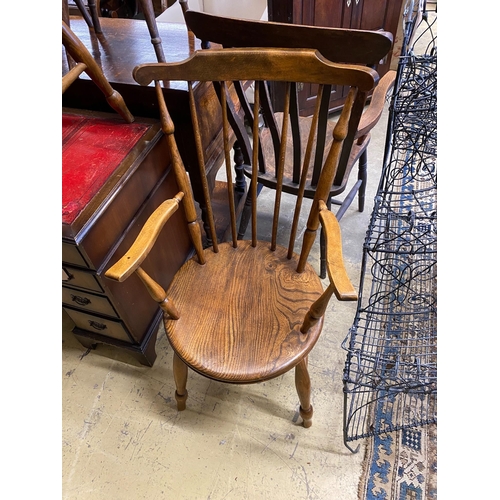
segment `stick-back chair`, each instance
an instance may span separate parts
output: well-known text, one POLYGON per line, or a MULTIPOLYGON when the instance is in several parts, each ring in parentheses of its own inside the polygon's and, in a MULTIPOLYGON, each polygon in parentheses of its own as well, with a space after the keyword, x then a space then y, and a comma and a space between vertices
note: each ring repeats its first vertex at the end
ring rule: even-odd
MULTIPOLYGON (((366 67, 330 63, 313 49, 226 49, 197 51, 187 60, 176 63, 152 63, 136 67, 133 74, 138 84, 147 85, 155 81, 163 130, 166 135, 180 192, 173 199, 167 200, 153 213, 128 251, 104 273, 107 278, 122 282, 135 272, 163 311, 166 334, 174 353, 173 368, 178 409, 183 410, 186 404, 188 368, 217 381, 240 384, 269 380, 295 368, 295 382, 304 427, 311 426, 312 412, 307 359, 321 332, 328 302, 333 294, 340 300, 357 300, 357 295, 343 265, 340 229, 334 214, 326 208, 326 204, 344 144, 353 143, 367 95, 373 88, 378 77, 375 71, 366 67), (284 219, 280 217, 283 171, 286 158, 286 149, 281 150, 272 228, 268 240, 258 239, 260 225, 256 194, 260 133, 257 119, 252 122, 253 188, 251 211, 251 238, 238 241, 236 207, 230 150, 231 123, 226 104, 233 100, 234 81, 275 81, 312 82, 321 88, 333 84, 349 86, 350 91, 334 130, 308 216, 300 254, 293 252, 303 190, 297 196, 296 214, 290 227, 288 244, 278 241, 278 229, 283 230, 284 219), (227 201, 231 214, 230 241, 220 242, 214 236, 211 247, 203 249, 202 226, 199 222, 190 183, 176 144, 175 129, 163 97, 161 81, 188 81, 192 124, 203 183, 209 230, 213 236, 217 233, 211 203, 211 193, 205 176, 198 110, 191 81, 212 81, 220 97, 227 184, 227 201), (179 269, 166 292, 141 265, 169 218, 182 205, 196 254, 179 269), (324 291, 319 277, 307 260, 320 223, 325 230, 327 245, 327 264, 330 283, 324 291)), ((255 84, 254 116, 258 116, 261 84, 255 84)), ((306 146, 307 158, 316 139, 313 127, 306 146)), ((291 84, 286 82, 285 107, 290 100, 291 84)), ((302 182, 307 176, 307 160, 302 175, 302 182)), ((318 105, 313 122, 319 111, 318 105)))
MULTIPOLYGON (((202 46, 209 47, 211 42, 227 47, 315 48, 329 61, 364 65, 374 67, 391 51, 393 37, 389 32, 320 27, 228 18, 190 10, 187 0, 180 0, 187 26, 202 42, 202 46)), ((327 202, 329 209, 332 203, 340 206, 336 213, 338 221, 358 195, 358 211, 364 212, 368 162, 367 149, 371 138, 370 133, 381 117, 387 92, 393 87, 396 71, 389 71, 381 79, 377 86, 360 122, 354 143, 344 148, 327 202), (351 172, 358 162, 358 179, 341 202, 337 197, 346 191, 351 172)), ((258 193, 263 185, 274 190, 277 186, 277 169, 280 147, 280 130, 283 120, 283 110, 277 113, 267 89, 262 89, 260 114, 266 133, 259 156, 258 193)), ((296 195, 300 188, 298 181, 305 151, 305 144, 312 122, 310 116, 301 116, 298 98, 300 92, 313 90, 305 89, 304 82, 300 82, 291 92, 288 146, 291 152, 285 165, 283 187, 284 191, 296 195)), ((308 198, 313 198, 317 184, 325 150, 329 148, 328 140, 335 124, 330 115, 330 94, 332 89, 336 96, 342 92, 342 88, 333 86, 323 91, 318 127, 314 166, 307 181, 304 194, 308 198)), ((247 178, 251 178, 251 156, 244 126, 236 129, 237 145, 241 150, 243 161, 243 173, 247 178)), ((249 196, 239 227, 239 238, 243 237, 248 225, 251 201, 249 196)), ((234 120, 252 120, 252 108, 247 104, 243 109, 243 116, 234 115, 234 120)), ((320 277, 324 278, 326 274, 324 240, 322 240, 320 277)), ((317 98, 312 91, 307 98, 308 102, 317 98)))
POLYGON ((62 43, 67 52, 76 63, 62 78, 62 94, 71 86, 84 71, 103 93, 110 106, 128 123, 132 123, 135 119, 126 105, 124 100, 120 93, 113 88, 103 73, 101 69, 86 47, 64 21, 62 21, 62 43))

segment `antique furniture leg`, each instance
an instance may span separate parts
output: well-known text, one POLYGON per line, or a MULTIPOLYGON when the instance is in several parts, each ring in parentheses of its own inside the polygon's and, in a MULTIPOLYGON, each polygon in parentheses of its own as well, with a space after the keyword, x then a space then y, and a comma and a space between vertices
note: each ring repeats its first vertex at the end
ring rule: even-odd
POLYGON ((156 348, 156 344, 158 332, 158 327, 156 327, 150 337, 143 342, 141 348, 141 352, 134 353, 136 359, 143 365, 152 367, 157 357, 156 348))
POLYGON ((102 34, 102 30, 100 24, 96 0, 88 0, 88 4, 93 25, 95 32, 99 34, 102 34))
POLYGON ((173 364, 173 371, 176 388, 175 397, 177 404, 178 411, 183 411, 186 407, 186 402, 188 395, 186 388, 188 372, 188 368, 186 364, 180 359, 176 353, 174 353, 173 364))
POLYGON ((156 21, 154 13, 153 4, 152 0, 140 0, 141 5, 142 9, 150 34, 151 38, 151 42, 154 48, 158 62, 166 62, 160 36, 158 30, 156 21))
POLYGON ((307 367, 307 357, 299 362, 295 369, 295 383, 300 403, 300 414, 303 420, 303 426, 306 428, 310 427, 312 423, 313 408, 310 402, 310 393, 311 385, 307 367))
POLYGON ((76 4, 82 16, 89 28, 94 28, 91 17, 90 16, 83 1, 84 0, 75 0, 75 4, 76 4))

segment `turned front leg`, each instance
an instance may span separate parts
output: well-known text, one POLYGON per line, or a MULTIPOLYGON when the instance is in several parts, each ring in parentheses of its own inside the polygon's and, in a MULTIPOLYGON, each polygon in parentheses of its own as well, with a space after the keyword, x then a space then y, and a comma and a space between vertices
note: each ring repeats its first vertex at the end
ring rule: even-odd
POLYGON ((310 379, 307 367, 307 358, 305 358, 295 367, 295 383, 300 403, 300 408, 299 413, 303 420, 303 425, 306 429, 312 425, 312 421, 313 409, 310 401, 311 387, 310 379))
POLYGON ((174 379, 176 387, 175 397, 177 404, 178 411, 183 411, 186 407, 186 402, 188 394, 186 388, 188 372, 188 368, 186 364, 182 361, 176 353, 174 353, 173 364, 173 371, 174 379))

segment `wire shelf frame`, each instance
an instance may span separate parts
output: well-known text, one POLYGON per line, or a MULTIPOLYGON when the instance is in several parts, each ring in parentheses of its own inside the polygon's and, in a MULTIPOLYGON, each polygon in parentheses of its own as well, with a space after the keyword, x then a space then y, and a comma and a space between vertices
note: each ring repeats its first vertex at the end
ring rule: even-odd
POLYGON ((384 164, 364 244, 358 305, 353 324, 342 345, 347 352, 343 378, 344 390, 344 443, 352 451, 349 441, 406 428, 422 426, 437 421, 437 110, 437 37, 434 32, 437 16, 430 23, 423 3, 408 2, 403 13, 404 38, 402 55, 399 60, 396 81, 390 105, 384 164), (423 47, 424 53, 416 53, 416 47, 423 47))

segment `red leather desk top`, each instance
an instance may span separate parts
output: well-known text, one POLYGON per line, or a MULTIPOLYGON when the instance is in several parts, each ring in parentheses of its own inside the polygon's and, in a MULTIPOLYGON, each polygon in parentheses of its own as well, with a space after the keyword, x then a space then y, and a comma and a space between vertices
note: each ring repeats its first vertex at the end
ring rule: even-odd
POLYGON ((124 159, 133 147, 150 127, 144 123, 125 124, 119 117, 107 119, 96 117, 63 113, 62 122, 62 223, 71 224, 87 204, 99 190, 124 159))

